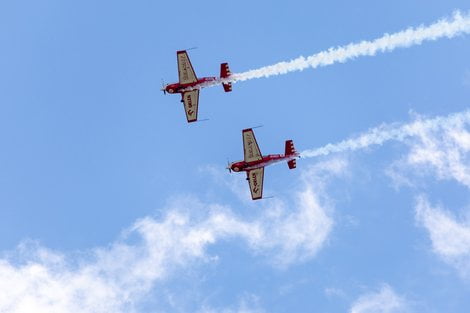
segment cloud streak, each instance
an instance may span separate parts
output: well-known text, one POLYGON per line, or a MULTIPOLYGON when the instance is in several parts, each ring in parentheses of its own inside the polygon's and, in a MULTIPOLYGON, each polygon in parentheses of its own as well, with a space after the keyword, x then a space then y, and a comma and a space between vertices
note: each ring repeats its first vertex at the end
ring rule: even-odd
POLYGON ((384 285, 379 292, 376 292, 365 294, 358 298, 353 304, 350 310, 350 313, 391 313, 404 312, 408 309, 405 300, 401 297, 396 294, 390 286, 384 285))
POLYGON ((418 196, 416 206, 416 221, 428 231, 432 244, 433 251, 442 259, 447 263, 456 268, 461 275, 466 279, 470 278, 470 222, 463 219, 459 221, 455 215, 448 211, 437 206, 432 206, 424 196, 418 196))
POLYGON ((465 111, 428 123, 427 126, 416 124, 413 128, 414 132, 406 132, 414 138, 406 142, 410 149, 409 153, 405 156, 391 165, 387 171, 397 185, 403 184, 413 186, 413 176, 420 177, 430 174, 441 180, 454 180, 470 189, 470 150, 469 111, 465 111), (414 173, 419 175, 410 175, 414 173))
POLYGON ((138 312, 138 306, 157 283, 170 279, 172 273, 195 264, 212 260, 207 253, 208 247, 220 241, 238 239, 245 243, 251 251, 258 255, 266 255, 273 265, 283 267, 312 258, 323 246, 332 228, 333 223, 328 202, 323 190, 324 184, 328 177, 341 174, 346 164, 342 162, 328 162, 311 168, 292 202, 276 201, 255 217, 248 219, 237 216, 231 208, 217 204, 207 204, 193 198, 179 198, 169 205, 163 218, 146 217, 137 221, 123 233, 123 237, 108 246, 80 253, 76 256, 67 256, 29 243, 18 249, 27 255, 18 254, 14 260, 10 257, 0 258, 0 312, 74 313, 89 312, 138 312))

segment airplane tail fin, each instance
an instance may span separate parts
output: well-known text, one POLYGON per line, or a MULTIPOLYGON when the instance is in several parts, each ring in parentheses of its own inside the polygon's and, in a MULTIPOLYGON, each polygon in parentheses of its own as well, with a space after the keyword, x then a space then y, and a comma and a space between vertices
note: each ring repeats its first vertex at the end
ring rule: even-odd
MULTIPOLYGON (((294 144, 292 140, 286 140, 285 145, 285 155, 288 156, 296 155, 297 153, 295 149, 294 144)), ((296 168, 296 161, 297 160, 293 159, 287 162, 289 169, 293 169, 296 168)))
POLYGON ((286 140, 285 145, 285 155, 288 156, 295 154, 296 154, 296 152, 293 141, 291 140, 286 140))
MULTIPOLYGON (((221 65, 220 78, 226 78, 230 77, 231 73, 229 68, 228 63, 222 63, 221 65)), ((230 82, 224 82, 226 83, 222 83, 222 85, 224 89, 225 92, 229 92, 232 91, 232 83, 230 82)))

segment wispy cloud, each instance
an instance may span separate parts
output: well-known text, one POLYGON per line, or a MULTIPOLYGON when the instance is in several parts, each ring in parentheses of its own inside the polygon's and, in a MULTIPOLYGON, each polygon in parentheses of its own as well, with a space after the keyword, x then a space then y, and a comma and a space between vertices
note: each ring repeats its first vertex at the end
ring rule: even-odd
POLYGON ((351 306, 350 313, 389 313, 408 312, 409 308, 404 298, 396 294, 390 286, 384 284, 379 291, 365 294, 359 297, 351 306))
MULTIPOLYGON (((385 125, 371 130, 357 137, 343 141, 338 144, 331 144, 319 149, 308 151, 311 155, 322 155, 334 152, 362 149, 377 144, 381 144, 389 140, 397 140, 403 142, 408 149, 404 156, 393 163, 386 171, 397 186, 426 187, 431 179, 454 181, 470 189, 470 110, 443 117, 428 119, 418 116, 416 121, 403 125, 385 125)), ((416 205, 416 221, 428 231, 432 244, 433 251, 446 262, 456 268, 464 278, 470 278, 470 224, 468 220, 464 219, 459 220, 455 215, 439 207, 432 207, 424 196, 419 196, 416 205)))
MULTIPOLYGON (((443 180, 457 182, 466 188, 470 188, 470 124, 468 111, 461 113, 455 114, 447 118, 441 118, 438 123, 431 123, 427 126, 418 122, 413 128, 413 135, 404 141, 409 149, 403 157, 393 163, 386 171, 397 186, 408 186, 418 190, 427 187, 430 181, 443 180), (437 127, 428 127, 430 124, 437 127)), ((419 195, 416 201, 416 220, 418 224, 426 229, 429 234, 432 245, 433 252, 446 262, 458 270, 461 276, 467 279, 470 278, 470 223, 467 219, 459 218, 454 214, 438 206, 432 206, 424 195, 419 195)))
POLYGON ((325 295, 329 298, 345 298, 346 296, 346 294, 342 289, 334 287, 328 287, 324 289, 324 291, 325 295))
POLYGON ((405 157, 395 162, 387 171, 397 185, 403 184, 408 185, 413 185, 411 174, 416 173, 422 176, 426 174, 431 174, 439 179, 454 180, 467 187, 470 188, 470 133, 468 129, 470 125, 470 115, 468 111, 452 115, 447 118, 442 118, 434 120, 430 120, 429 124, 418 122, 413 124, 412 131, 406 133, 414 135, 406 142, 410 149, 405 157))
POLYGON ((438 206, 432 206, 424 196, 417 197, 416 210, 416 221, 428 231, 432 244, 433 251, 446 262, 455 267, 464 278, 470 278, 470 221, 467 219, 459 219, 452 213, 438 206))
POLYGON ((237 215, 232 208, 224 205, 205 203, 193 198, 180 198, 169 204, 164 217, 159 219, 148 217, 140 219, 124 232, 122 238, 105 247, 82 252, 78 256, 69 256, 35 245, 20 246, 18 250, 29 251, 27 255, 20 254, 0 259, 0 312, 58 312, 137 312, 136 306, 154 286, 156 282, 163 282, 179 269, 212 259, 207 253, 207 247, 221 240, 241 239, 254 254, 268 256, 275 266, 286 266, 312 258, 323 246, 332 228, 333 222, 329 205, 323 186, 331 175, 340 175, 347 164, 335 161, 311 167, 292 201, 278 201, 264 212, 248 220, 237 215))
POLYGON ((260 307, 259 300, 255 295, 249 294, 243 296, 239 301, 238 305, 233 308, 216 308, 206 306, 196 313, 265 313, 265 310, 260 307))

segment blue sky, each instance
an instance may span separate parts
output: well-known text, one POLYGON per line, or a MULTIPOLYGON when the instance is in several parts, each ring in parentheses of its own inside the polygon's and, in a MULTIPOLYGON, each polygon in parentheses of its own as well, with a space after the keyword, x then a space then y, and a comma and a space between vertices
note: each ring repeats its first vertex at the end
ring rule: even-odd
POLYGON ((243 175, 229 174, 224 168, 227 162, 242 159, 241 129, 263 124, 256 134, 262 153, 281 153, 286 139, 293 139, 298 150, 312 149, 364 134, 378 125, 402 125, 467 111, 470 92, 470 35, 443 39, 330 66, 234 84, 233 93, 224 93, 221 86, 201 91, 199 117, 210 121, 187 125, 178 96, 162 95, 160 81, 177 82, 176 50, 198 46, 189 52, 197 76, 218 75, 220 62, 229 62, 232 71, 237 73, 323 51, 328 48, 376 38, 411 27, 431 24, 457 10, 469 13, 469 1, 330 1, 322 4, 303 1, 275 4, 269 1, 206 2, 102 1, 31 1, 1 2, 0 8, 0 312, 58 312, 320 312, 466 312, 470 304, 470 136, 468 119, 431 129, 418 125, 410 138, 300 161, 292 172, 283 164, 265 170, 265 195, 273 195, 274 199, 252 202, 243 175))

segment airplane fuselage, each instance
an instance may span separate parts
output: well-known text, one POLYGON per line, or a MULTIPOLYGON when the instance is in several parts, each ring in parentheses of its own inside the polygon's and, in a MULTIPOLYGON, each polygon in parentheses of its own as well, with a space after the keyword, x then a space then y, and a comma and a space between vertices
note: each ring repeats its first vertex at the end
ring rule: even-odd
POLYGON ((289 155, 279 154, 272 154, 263 156, 261 160, 254 161, 248 162, 242 161, 234 162, 230 164, 230 169, 236 172, 249 171, 254 169, 263 167, 280 162, 293 160, 299 157, 298 153, 289 155))
POLYGON ((182 93, 187 90, 192 88, 196 89, 205 87, 204 86, 204 85, 210 82, 217 81, 217 77, 205 77, 198 79, 196 82, 192 83, 185 84, 175 83, 166 85, 164 88, 165 91, 171 94, 178 93, 182 93))

